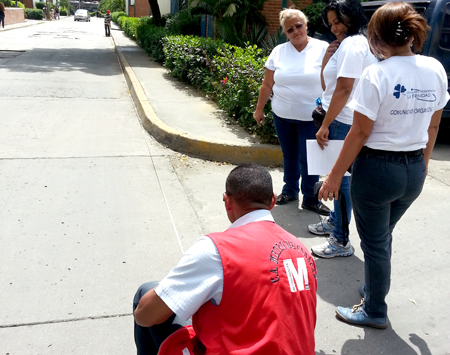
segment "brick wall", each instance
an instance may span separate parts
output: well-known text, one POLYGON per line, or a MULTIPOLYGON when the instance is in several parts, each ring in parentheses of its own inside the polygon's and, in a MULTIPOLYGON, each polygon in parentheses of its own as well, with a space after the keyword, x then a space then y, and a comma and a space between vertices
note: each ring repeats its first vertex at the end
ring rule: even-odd
POLYGON ((148 2, 148 0, 135 0, 135 17, 149 16, 150 12, 150 6, 148 2))
POLYGON ((25 22, 24 17, 24 12, 22 8, 18 8, 6 7, 5 12, 5 26, 17 23, 25 22))
MULTIPOLYGON (((280 26, 279 23, 279 14, 282 9, 281 4, 282 6, 282 0, 268 0, 264 5, 262 12, 266 19, 268 26, 269 33, 273 33, 278 32, 280 26)), ((299 8, 302 9, 308 5, 312 4, 313 0, 299 0, 299 8)), ((289 2, 288 6, 292 6, 294 2, 290 1, 289 2)))

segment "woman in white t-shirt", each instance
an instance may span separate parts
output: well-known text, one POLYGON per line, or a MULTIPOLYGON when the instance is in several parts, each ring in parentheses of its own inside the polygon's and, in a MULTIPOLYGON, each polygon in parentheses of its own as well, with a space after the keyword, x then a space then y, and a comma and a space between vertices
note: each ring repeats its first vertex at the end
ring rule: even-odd
POLYGON ((254 117, 259 125, 265 121, 263 109, 273 91, 272 105, 272 114, 279 142, 283 152, 284 184, 282 192, 276 200, 279 205, 298 200, 299 190, 299 180, 301 175, 301 191, 303 195, 302 208, 312 210, 323 215, 329 215, 330 211, 328 207, 318 201, 314 194, 314 185, 319 179, 319 175, 307 175, 306 139, 315 139, 316 128, 312 119, 311 114, 315 107, 315 101, 322 93, 320 78, 320 73, 322 60, 329 43, 307 37, 307 18, 301 11, 293 9, 284 9, 279 16, 281 26, 289 41, 274 48, 266 62, 266 73, 260 90, 259 97, 254 117))
POLYGON ((396 224, 421 192, 426 177, 428 162, 434 146, 443 109, 449 99, 447 76, 442 64, 432 58, 414 54, 411 50, 420 51, 426 38, 427 22, 407 3, 389 3, 378 9, 373 16, 368 27, 368 39, 371 50, 384 61, 371 66, 364 71, 349 107, 354 110, 354 120, 339 157, 319 192, 319 198, 332 199, 338 190, 345 171, 354 162, 352 171, 351 194, 356 224, 365 258, 365 282, 359 291, 364 298, 360 305, 350 308, 338 307, 336 311, 339 318, 348 323, 381 328, 387 328, 387 307, 385 299, 390 287, 392 233, 396 224))
MULTIPOLYGON (((316 135, 317 143, 325 150, 329 140, 344 140, 351 127, 353 119, 353 112, 347 105, 350 100, 364 69, 368 66, 377 62, 375 56, 370 52, 367 40, 364 34, 368 22, 359 0, 333 0, 323 9, 322 16, 324 22, 338 39, 331 43, 323 59, 321 76, 324 92, 322 96, 322 105, 326 112, 322 125, 316 135)), ((344 176, 340 189, 346 199, 346 211, 341 211, 341 200, 334 201, 334 208, 329 217, 318 223, 309 225, 308 230, 312 233, 318 235, 330 235, 325 242, 312 247, 312 252, 319 257, 328 258, 352 256, 353 250, 350 241, 344 241, 348 234, 348 225, 350 221, 352 208, 350 198, 350 178, 344 176)))

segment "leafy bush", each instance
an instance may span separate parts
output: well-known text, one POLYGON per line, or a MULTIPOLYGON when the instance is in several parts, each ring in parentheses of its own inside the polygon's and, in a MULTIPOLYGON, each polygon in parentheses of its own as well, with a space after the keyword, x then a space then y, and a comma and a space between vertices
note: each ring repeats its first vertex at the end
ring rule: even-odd
POLYGON ((141 24, 141 22, 139 18, 131 17, 132 18, 122 16, 120 19, 122 20, 121 26, 125 33, 130 37, 134 39, 136 39, 137 33, 137 29, 141 24))
POLYGON ((63 16, 67 16, 67 11, 65 10, 60 10, 60 15, 63 16))
POLYGON ((319 1, 308 6, 303 9, 304 14, 308 17, 308 32, 312 37, 316 31, 323 34, 330 31, 324 26, 322 19, 322 11, 326 4, 321 1, 319 1))
MULTIPOLYGON (((265 72, 266 50, 259 48, 255 45, 246 44, 244 48, 227 44, 219 40, 207 39, 195 36, 173 35, 172 31, 178 31, 177 27, 172 23, 170 17, 164 28, 155 26, 151 17, 146 17, 139 19, 123 17, 118 20, 125 32, 131 37, 136 38, 137 43, 152 57, 157 61, 165 64, 171 75, 207 92, 211 97, 217 101, 219 107, 250 133, 257 133, 263 142, 277 144, 276 132, 270 112, 272 110, 269 101, 264 110, 266 120, 264 125, 257 127, 253 115, 257 102, 261 85, 265 72)), ((112 14, 117 18, 118 13, 112 14)), ((262 35, 254 37, 265 37, 262 35)))
POLYGON ((33 5, 35 5, 36 9, 40 9, 43 10, 43 9, 46 5, 46 3, 44 2, 37 2, 33 5))
POLYGON ((28 19, 42 20, 44 18, 44 14, 43 10, 39 9, 28 9, 28 7, 25 11, 28 19))
POLYGON ((218 106, 226 112, 250 133, 257 132, 264 142, 272 143, 276 143, 277 139, 272 119, 270 113, 270 104, 266 105, 264 112, 265 112, 266 122, 262 127, 258 128, 253 116, 258 99, 260 87, 265 73, 265 63, 267 59, 264 50, 259 48, 255 45, 248 45, 244 48, 233 46, 227 44, 224 49, 219 49, 218 54, 214 58, 213 66, 215 70, 215 75, 218 80, 214 83, 218 106))
POLYGON ((165 59, 163 48, 162 39, 170 34, 162 27, 157 27, 151 24, 137 26, 137 41, 140 46, 152 57, 158 62, 163 63, 165 59))
POLYGON ((149 16, 142 16, 144 17, 140 17, 141 25, 152 25, 153 23, 153 18, 149 16))
MULTIPOLYGON (((6 7, 15 7, 15 0, 0 0, 4 5, 6 7)), ((20 7, 24 9, 25 11, 25 5, 19 1, 18 2, 18 7, 20 7)))
POLYGON ((198 15, 191 15, 187 9, 185 9, 180 11, 173 16, 168 18, 165 27, 168 32, 174 35, 194 35, 199 36, 201 31, 200 22, 202 17, 198 15))
POLYGON ((119 12, 115 12, 111 13, 111 17, 112 21, 119 24, 119 18, 123 16, 126 16, 127 18, 127 14, 125 12, 121 11, 119 12))
POLYGON ((101 0, 98 6, 98 8, 102 13, 106 13, 107 9, 111 11, 111 13, 117 12, 121 12, 125 11, 126 7, 125 4, 125 0, 101 0))
POLYGON ((201 37, 189 36, 170 36, 162 39, 165 57, 165 65, 170 71, 172 76, 176 77, 181 80, 189 83, 208 92, 213 90, 212 84, 213 74, 212 61, 214 56, 218 53, 218 49, 225 46, 223 42, 214 40, 210 38, 206 39, 201 37))
POLYGON ((191 36, 170 36, 162 39, 165 58, 165 65, 173 76, 207 92, 215 98, 220 108, 233 118, 250 133, 258 133, 262 141, 277 144, 277 138, 274 125, 270 113, 270 102, 266 106, 264 111, 266 118, 266 123, 261 127, 257 127, 256 123, 253 118, 265 69, 264 65, 267 58, 264 50, 259 48, 255 45, 244 48, 229 45, 217 40, 207 39, 191 36))

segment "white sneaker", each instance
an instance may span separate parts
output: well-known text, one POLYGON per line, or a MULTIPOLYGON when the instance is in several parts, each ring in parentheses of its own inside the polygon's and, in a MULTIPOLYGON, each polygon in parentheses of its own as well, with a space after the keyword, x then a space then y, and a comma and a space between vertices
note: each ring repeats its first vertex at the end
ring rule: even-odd
POLYGON ((321 222, 313 224, 309 224, 308 227, 309 232, 313 234, 322 236, 325 235, 329 235, 333 232, 334 226, 334 225, 330 223, 330 221, 329 217, 324 217, 326 218, 322 218, 321 222))
POLYGON ((350 241, 344 246, 340 242, 339 244, 334 236, 327 237, 327 241, 319 245, 315 246, 311 248, 312 252, 317 256, 324 258, 343 257, 348 256, 352 256, 353 252, 350 241))

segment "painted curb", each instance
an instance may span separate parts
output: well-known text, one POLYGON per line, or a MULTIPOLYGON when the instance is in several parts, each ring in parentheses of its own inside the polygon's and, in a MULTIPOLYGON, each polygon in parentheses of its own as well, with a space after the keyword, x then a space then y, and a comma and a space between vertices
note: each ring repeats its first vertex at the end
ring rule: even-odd
POLYGON ((241 145, 237 145, 231 142, 192 138, 187 134, 172 128, 160 120, 153 109, 142 87, 133 70, 130 66, 116 41, 112 35, 117 55, 130 91, 131 96, 134 102, 143 126, 157 141, 175 151, 203 159, 217 161, 221 161, 236 164, 247 163, 251 162, 265 166, 282 166, 282 153, 280 147, 266 144, 251 145, 247 146, 241 145))

